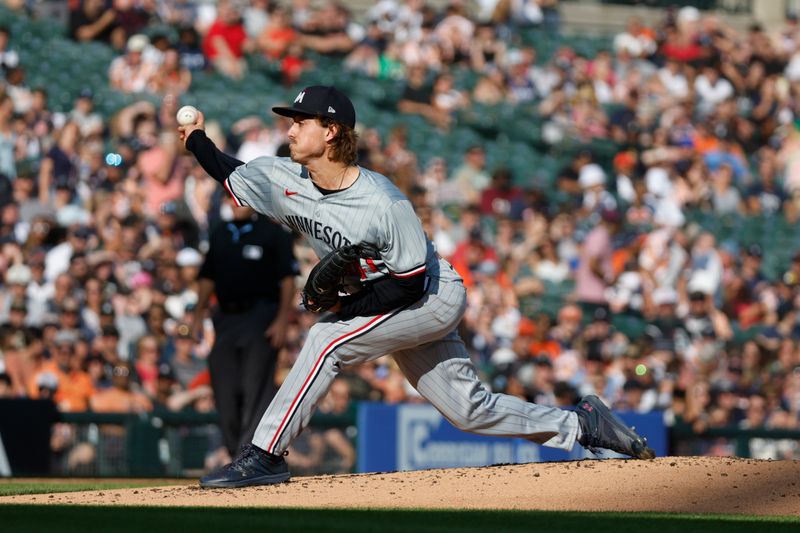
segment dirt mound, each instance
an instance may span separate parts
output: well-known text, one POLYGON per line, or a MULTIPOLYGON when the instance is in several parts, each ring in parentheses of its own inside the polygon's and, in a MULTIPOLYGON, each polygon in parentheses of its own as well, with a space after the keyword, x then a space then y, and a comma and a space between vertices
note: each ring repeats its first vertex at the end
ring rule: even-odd
POLYGON ((666 457, 650 461, 618 460, 564 462, 403 472, 294 478, 283 485, 239 489, 201 489, 196 485, 2 497, 0 504, 14 503, 236 507, 240 506, 287 507, 493 509, 609 511, 639 511, 800 516, 800 461, 763 461, 727 458, 666 457))

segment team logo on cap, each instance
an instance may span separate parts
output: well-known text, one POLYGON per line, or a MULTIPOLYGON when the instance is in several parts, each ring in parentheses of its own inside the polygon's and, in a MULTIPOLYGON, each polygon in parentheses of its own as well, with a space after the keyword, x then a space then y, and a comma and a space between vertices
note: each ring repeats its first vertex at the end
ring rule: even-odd
POLYGON ((305 91, 301 91, 297 96, 294 101, 294 103, 302 103, 305 95, 305 91))
POLYGON ((336 111, 332 106, 328 106, 327 112, 328 111, 330 113, 336 113, 336 111))

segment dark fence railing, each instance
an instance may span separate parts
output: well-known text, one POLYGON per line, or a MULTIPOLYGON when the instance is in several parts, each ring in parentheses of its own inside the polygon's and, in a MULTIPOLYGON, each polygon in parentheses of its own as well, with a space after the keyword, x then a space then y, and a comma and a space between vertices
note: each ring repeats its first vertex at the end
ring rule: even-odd
MULTIPOLYGON (((140 477, 164 476, 169 477, 193 477, 202 474, 214 461, 214 454, 223 447, 216 413, 189 412, 163 412, 132 414, 114 414, 87 412, 75 413, 60 413, 54 428, 54 435, 63 437, 54 439, 50 469, 51 475, 70 475, 140 477)), ((311 421, 310 430, 340 429, 355 439, 355 408, 345 415, 315 414, 311 421)))
POLYGON ((769 457, 777 459, 796 459, 800 453, 800 429, 761 428, 745 429, 737 427, 708 428, 700 432, 694 430, 691 425, 683 423, 674 425, 670 431, 671 441, 671 448, 675 454, 703 454, 716 443, 721 443, 728 446, 738 458, 760 457, 758 451, 766 450, 793 455, 789 457, 769 457), (759 450, 753 450, 755 441, 757 442, 759 450))
MULTIPOLYGON (((633 6, 639 6, 663 9, 674 7, 692 6, 704 11, 709 10, 714 10, 734 14, 748 14, 753 12, 753 0, 601 0, 602 4, 633 6)), ((576 2, 580 2, 583 0, 572 0, 576 2)))

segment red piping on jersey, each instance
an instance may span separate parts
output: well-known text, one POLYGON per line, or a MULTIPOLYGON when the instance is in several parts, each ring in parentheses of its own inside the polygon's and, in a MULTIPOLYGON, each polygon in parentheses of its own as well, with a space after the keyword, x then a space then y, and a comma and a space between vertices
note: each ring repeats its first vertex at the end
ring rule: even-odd
POLYGON ((327 345, 320 355, 310 373, 303 383, 300 390, 294 399, 279 425, 267 448, 268 452, 273 453, 273 447, 276 441, 285 429, 285 425, 291 417, 299 400, 305 395, 306 390, 313 378, 318 372, 325 357, 339 346, 352 338, 382 319, 387 318, 394 315, 378 315, 365 324, 353 331, 345 334, 337 338, 327 345))
POLYGON ((229 178, 222 183, 229 194, 233 199, 237 207, 242 207, 243 204, 242 204, 234 193, 229 185, 229 178))
POLYGON ((378 268, 375 265, 373 260, 368 258, 368 259, 365 260, 366 263, 369 267, 372 272, 378 272, 378 268))
POLYGON ((404 278, 411 277, 420 273, 424 272, 426 269, 426 265, 424 264, 419 267, 413 269, 402 273, 396 273, 390 272, 390 276, 391 275, 396 278, 404 278))

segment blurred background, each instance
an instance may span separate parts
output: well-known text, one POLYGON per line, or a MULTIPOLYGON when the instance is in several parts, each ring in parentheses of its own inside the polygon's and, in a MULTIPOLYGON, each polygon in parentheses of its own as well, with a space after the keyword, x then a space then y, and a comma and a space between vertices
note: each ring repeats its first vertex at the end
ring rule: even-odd
MULTIPOLYGON (((202 109, 216 146, 244 161, 285 151, 287 123, 268 111, 310 84, 333 84, 350 95, 357 109, 361 165, 383 173, 409 196, 438 252, 452 262, 469 287, 467 311, 459 330, 483 380, 491 389, 547 405, 569 407, 583 394, 596 393, 652 440, 659 454, 800 458, 800 236, 800 1, 755 0, 602 0, 383 0, 379 2, 144 0, 6 0, 0 14, 0 475, 195 476, 230 459, 219 430, 207 359, 214 342, 214 309, 197 314, 198 278, 213 229, 233 216, 223 189, 198 166, 176 137, 175 111, 187 103, 202 109)), ((389 356, 342 374, 287 457, 294 474, 404 469, 582 457, 582 450, 558 456, 528 443, 475 437, 454 431, 411 388, 389 356)), ((315 317, 303 311, 297 296, 277 358, 276 384, 286 375, 315 317)), ((299 236, 293 241, 301 285, 317 259, 299 236)))

